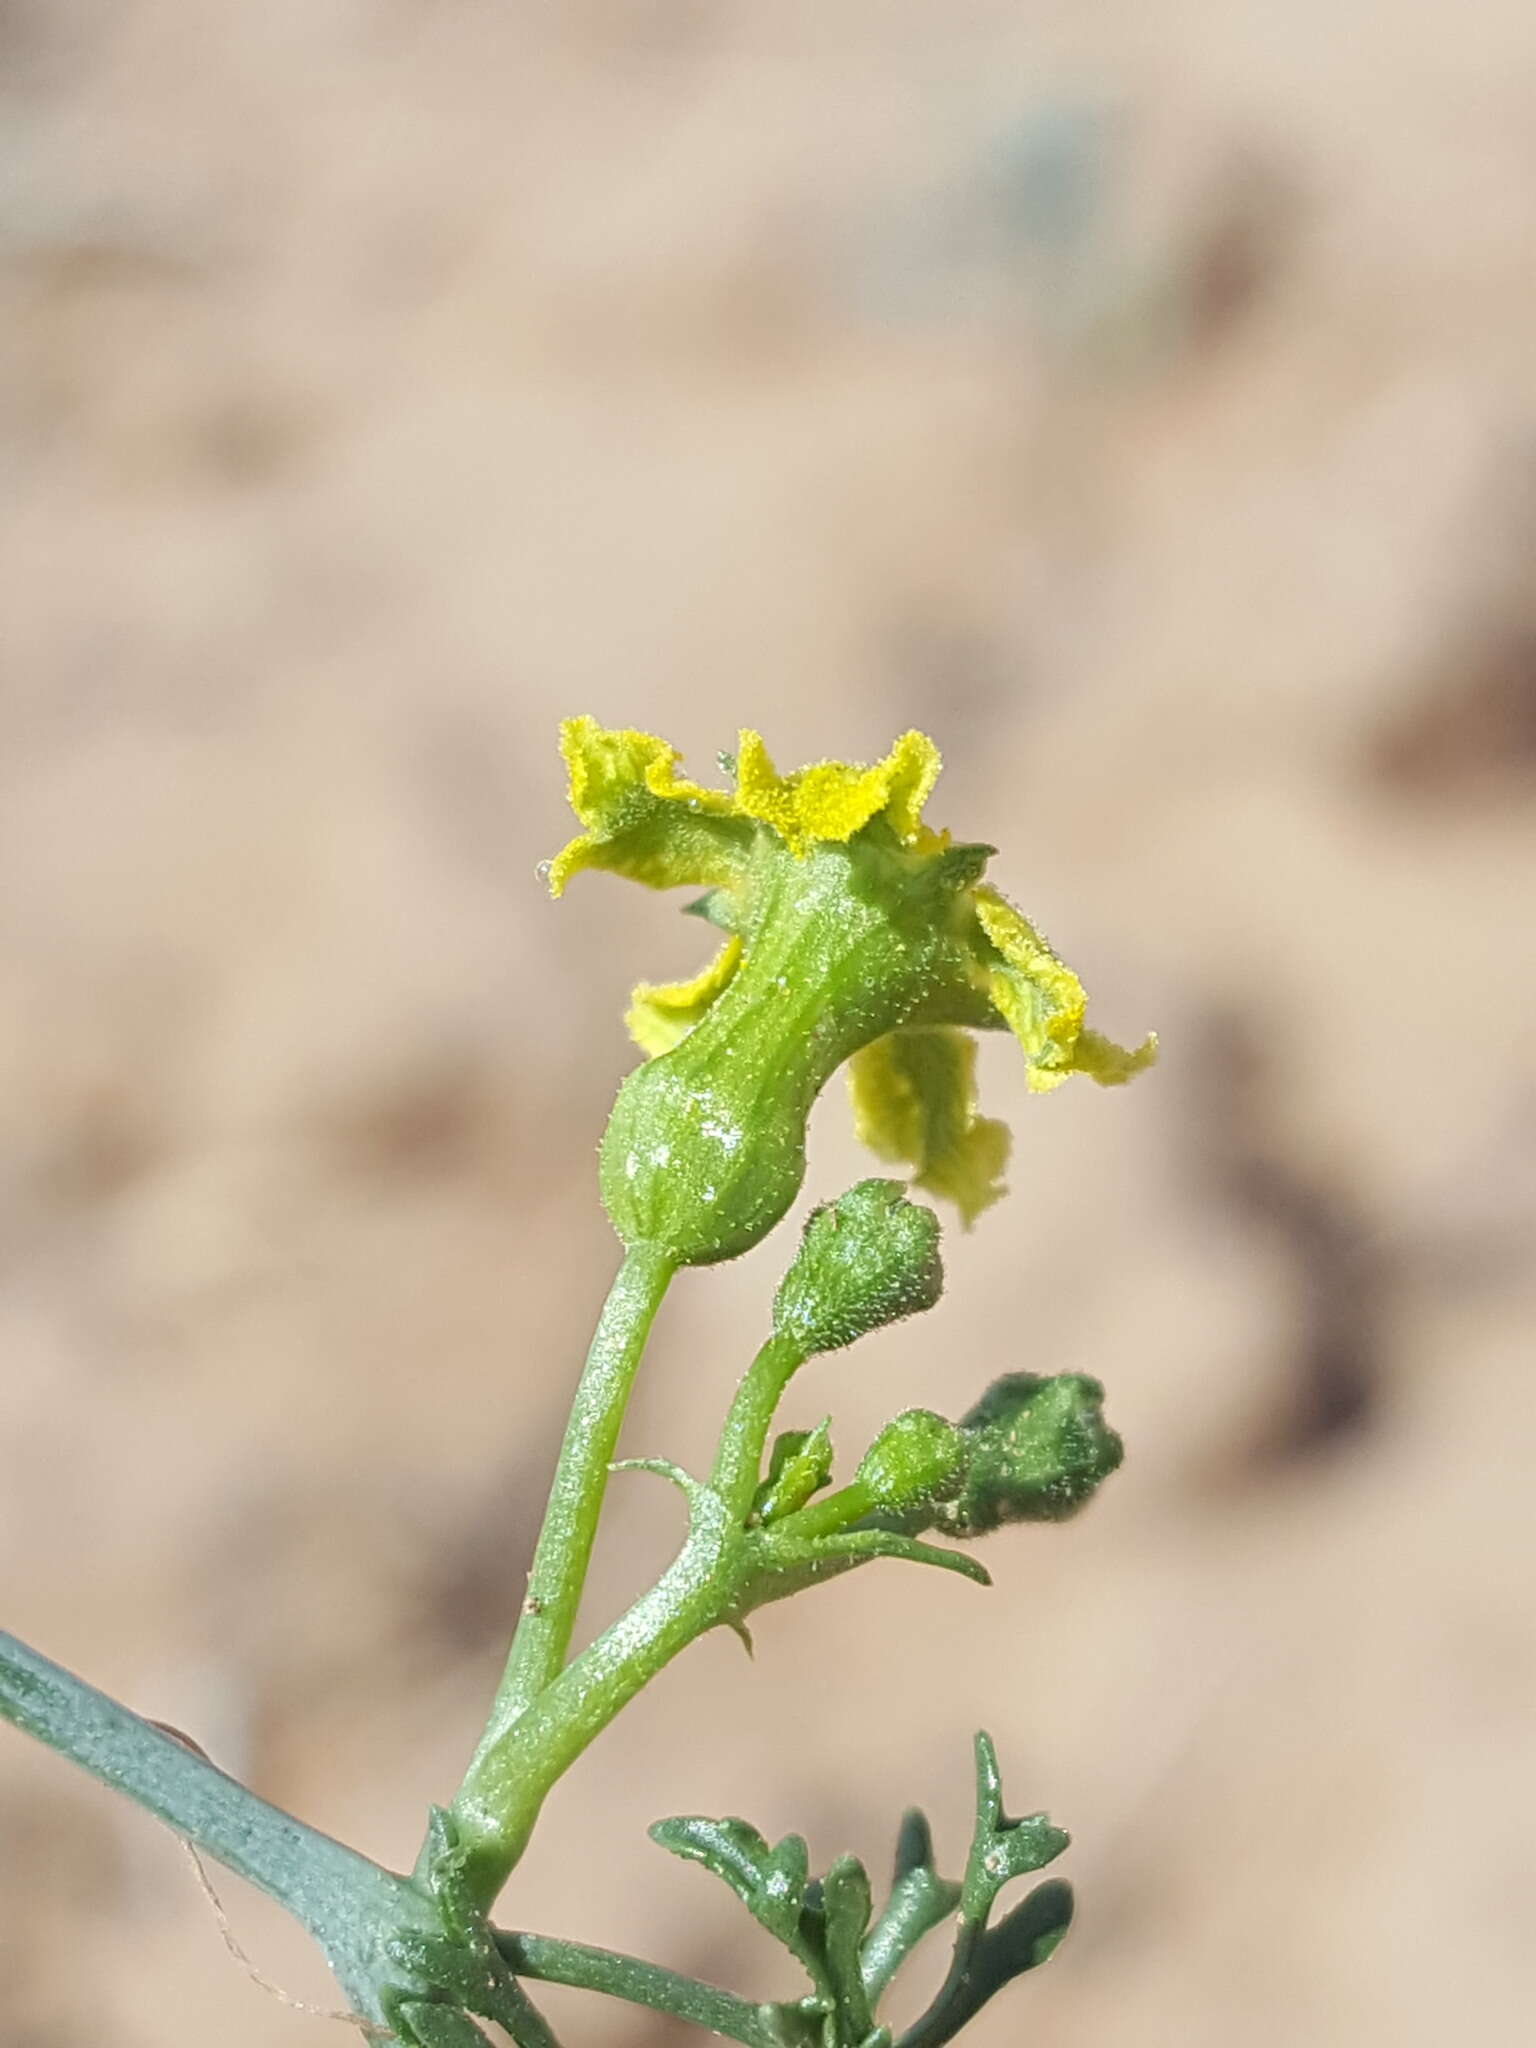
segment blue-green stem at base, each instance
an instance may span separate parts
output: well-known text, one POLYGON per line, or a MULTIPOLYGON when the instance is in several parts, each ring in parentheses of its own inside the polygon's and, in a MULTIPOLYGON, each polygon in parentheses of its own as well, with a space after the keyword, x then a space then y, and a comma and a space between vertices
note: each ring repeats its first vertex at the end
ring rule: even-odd
POLYGON ((366 2020, 383 2020, 371 1990, 391 1975, 383 1944, 403 1929, 435 1926, 431 1903, 409 1882, 264 1801, 173 1735, 148 1722, 8 1634, 0 1633, 0 1715, 138 1803, 193 1845, 282 1904, 318 1940, 349 1999, 366 2020))
MULTIPOLYGON (((383 2034, 389 2025, 379 1992, 401 1975, 388 1950, 402 1933, 440 1937, 441 1924, 431 1899, 415 1885, 263 1800, 178 1738, 134 1713, 7 1633, 0 1632, 0 1716, 136 1802, 197 1849, 277 1900, 305 1926, 325 1952, 355 2016, 383 2034)), ((519 1978, 591 1989, 687 2021, 752 2048, 780 2048, 780 2039, 761 2008, 726 1991, 622 1954, 532 1933, 496 1933, 506 1963, 519 1978)))

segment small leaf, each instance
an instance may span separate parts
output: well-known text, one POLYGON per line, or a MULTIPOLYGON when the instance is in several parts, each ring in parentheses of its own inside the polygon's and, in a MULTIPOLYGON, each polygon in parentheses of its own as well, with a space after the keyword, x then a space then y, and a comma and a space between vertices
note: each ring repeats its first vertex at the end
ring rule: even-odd
MULTIPOLYGON (((468 1944, 454 1936, 434 1937, 405 1932, 391 1937, 385 1946, 389 1959, 436 1995, 431 1999, 413 1999, 405 1992, 399 1997, 417 2012, 439 2013, 460 2008, 500 2024, 521 2048, 555 2048, 549 2028, 509 1968, 482 1917, 468 1944)), ((459 2038, 449 2033, 442 2038, 449 2044, 459 2038)), ((435 2044, 424 2036, 424 2048, 435 2048, 435 2044)), ((480 2037, 463 2034, 464 2043, 480 2037)))
POLYGON ((446 1809, 434 1806, 429 1809, 429 1824, 422 1857, 430 1890, 446 1931, 460 1942, 470 1940, 483 1917, 469 1889, 465 1873, 466 1857, 454 1818, 446 1809))
POLYGON ((1070 1837, 1041 1813, 1015 1820, 1003 1809, 1000 1771, 992 1739, 983 1730, 975 1739, 976 1776, 976 1824, 962 1892, 961 1913, 968 1923, 984 1928, 997 1893, 1012 1879, 1044 1867, 1069 1847, 1070 1837))
POLYGON ((1016 1977, 1045 1963, 1064 1939, 1074 1915, 1073 1889, 1065 1880, 1052 1879, 1035 1888, 986 1935, 971 1975, 981 1993, 978 2004, 1016 1977))
POLYGON ((767 1478, 759 1488, 753 1504, 753 1519, 762 1524, 797 1511, 831 1480, 833 1458, 828 1418, 824 1418, 811 1432, 789 1431, 779 1434, 771 1451, 767 1478))
POLYGON ((661 1458, 638 1458, 615 1461, 608 1467, 611 1473, 629 1472, 643 1472, 662 1477, 681 1491, 691 1506, 698 1495, 705 1490, 697 1480, 674 1462, 661 1458))
POLYGON ((920 1940, 954 1913, 961 1896, 960 1884, 940 1877, 935 1868, 931 1830, 922 1811, 912 1808, 903 1818, 898 1835, 891 1890, 879 1918, 862 1946, 862 1972, 867 1995, 874 2006, 920 1940))
POLYGON ((974 1751, 976 1776, 977 1832, 991 1833, 999 1825, 1003 1814, 1000 1770, 995 1745, 987 1731, 978 1731, 974 1739, 974 1751))
POLYGON ((759 1895, 750 1906, 763 1925, 787 1945, 799 1952, 800 1926, 808 1873, 808 1855, 806 1843, 800 1835, 792 1834, 783 1838, 771 1852, 759 1895))
POLYGON ((757 2006, 757 2016, 769 2041, 777 2048, 812 2048, 822 2037, 821 2012, 812 2002, 767 2003, 757 2006))
POLYGON ((860 1951, 872 1912, 872 1894, 867 1872, 857 1857, 843 1856, 830 1867, 821 1883, 821 1908, 824 1926, 823 1949, 843 2039, 850 2043, 863 2043, 874 2022, 864 1987, 860 1951))
POLYGON ((932 1566, 953 1572, 983 1586, 993 1584, 988 1570, 972 1557, 881 1529, 857 1529, 817 1540, 801 1547, 811 1556, 829 1559, 855 1559, 895 1558, 932 1566))
POLYGON ((388 1994, 394 2010, 405 2016, 393 2021, 402 2039, 417 2042, 421 2048, 469 2048, 485 2038, 464 2016, 471 2012, 498 2023, 521 2048, 556 2048, 551 2031, 505 1962, 485 1913, 467 1881, 465 1855, 453 1814, 432 1807, 422 1859, 429 1891, 441 1923, 441 1934, 401 1930, 384 1939, 385 1954, 415 1982, 388 1994))
POLYGON ((398 2037, 409 2044, 409 2048, 491 2048, 487 2036, 463 2011, 452 2006, 422 2001, 402 2001, 390 2018, 398 2037))
POLYGON ((648 1831, 651 1839, 675 1856, 702 1864, 745 1899, 763 1883, 768 1864, 769 1846, 760 1832, 745 1821, 729 1817, 717 1820, 699 1816, 682 1816, 656 1821, 648 1831))
POLYGON ((683 1859, 698 1862, 732 1888, 758 1922, 797 1957, 819 1987, 821 1979, 820 1958, 815 1946, 808 1943, 802 1928, 809 1858, 803 1837, 788 1835, 771 1849, 758 1830, 737 1818, 678 1817, 654 1823, 648 1833, 659 1845, 683 1859))
POLYGON ((932 1872, 935 1868, 934 1847, 931 1827, 924 1812, 918 1808, 911 1808, 904 1814, 899 1828, 894 1862, 893 1883, 898 1883, 916 1871, 932 1872))
POLYGON ((1011 1879, 1042 1867, 1068 1847, 1069 1837, 1041 1814, 1014 1819, 1005 1812, 996 1749, 983 1731, 975 1738, 976 1820, 960 1901, 961 1923, 947 1980, 930 2007, 902 2038, 898 2048, 942 2048, 998 1990, 1015 1977, 1045 1962, 1062 1940, 1072 1917, 1072 1894, 1069 1885, 1055 1879, 1036 1888, 993 1929, 986 1925, 998 1892, 1011 1879))
POLYGON ((1069 1846, 1070 1838, 1064 1831, 1053 1826, 1045 1814, 1037 1814, 1008 1823, 986 1850, 982 1860, 986 1875, 994 1893, 1014 1878, 1032 1873, 1046 1866, 1069 1846))
POLYGON ((1072 1888, 1061 1880, 1050 1880, 1035 1889, 994 1928, 985 1934, 963 1929, 947 1980, 930 2007, 902 2038, 900 2048, 941 2048, 965 2027, 992 1997, 1019 1976, 1043 1964, 1055 1952, 1070 1925, 1073 1909, 1072 1888))

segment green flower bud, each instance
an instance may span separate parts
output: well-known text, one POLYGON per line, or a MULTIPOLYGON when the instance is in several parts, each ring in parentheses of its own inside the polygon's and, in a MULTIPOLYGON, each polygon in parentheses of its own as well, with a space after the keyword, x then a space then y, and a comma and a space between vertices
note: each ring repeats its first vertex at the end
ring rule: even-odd
POLYGON ((1123 1442, 1102 1416, 1103 1387, 1096 1380, 1076 1373, 1046 1378, 1020 1372, 998 1379, 959 1424, 966 1445, 964 1478, 956 1495, 937 1510, 932 1527, 958 1537, 978 1536, 1008 1522, 1062 1520, 1076 1512, 1123 1459, 1123 1442))
POLYGON ((951 849, 918 864, 875 825, 854 848, 818 845, 797 860, 771 840, 751 855, 734 909, 742 927, 703 977, 675 989, 638 991, 629 1019, 648 1046, 665 1048, 626 1078, 619 1091, 600 1150, 600 1186, 610 1218, 626 1244, 652 1243, 690 1266, 733 1258, 760 1241, 793 1203, 805 1175, 808 1114, 823 1086, 844 1062, 912 1016, 943 965, 962 984, 957 1001, 976 1005, 950 925, 960 891, 977 864, 971 849, 951 849))
POLYGON ((879 1433, 858 1467, 857 1480, 867 1491, 876 1511, 893 1512, 938 1500, 953 1492, 964 1471, 967 1446, 960 1429, 932 1411, 912 1410, 899 1415, 879 1433))
POLYGON ((943 1285, 938 1221, 933 1212, 906 1200, 900 1183, 872 1178, 810 1214, 798 1253, 778 1289, 774 1307, 774 1333, 792 1342, 808 1356, 845 1347, 872 1330, 935 1305, 943 1285))

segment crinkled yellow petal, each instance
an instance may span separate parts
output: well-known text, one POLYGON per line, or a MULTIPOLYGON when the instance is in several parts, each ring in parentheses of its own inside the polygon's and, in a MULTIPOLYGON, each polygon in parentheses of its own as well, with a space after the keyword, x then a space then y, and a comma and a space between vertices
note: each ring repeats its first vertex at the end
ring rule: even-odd
POLYGON ((949 1027, 919 1027, 892 1032, 855 1053, 849 1064, 849 1084, 857 1136, 881 1158, 912 1167, 916 1185, 955 1202, 965 1227, 1006 1191, 1001 1179, 1010 1149, 1010 1135, 1004 1123, 977 1115, 975 1092, 975 1044, 965 1032, 949 1027))
POLYGON ((1153 1062, 1157 1041, 1151 1036, 1132 1052, 1084 1027, 1086 995, 1076 974, 1057 958, 1026 918, 987 884, 978 884, 972 892, 979 923, 999 958, 981 968, 988 996, 1023 1048, 1028 1064, 1028 1085, 1034 1092, 1049 1092, 1075 1072, 1085 1072, 1102 1085, 1119 1085, 1153 1062))
POLYGON ((667 985, 640 984, 635 988, 625 1023, 633 1039, 650 1058, 669 1051, 692 1030, 734 977, 742 956, 741 940, 733 936, 700 974, 690 980, 667 985))
POLYGON ((569 771, 569 802, 587 831, 568 843, 549 866, 550 893, 558 898, 573 875, 585 868, 609 869, 656 888, 726 882, 738 875, 745 856, 745 828, 733 822, 736 802, 730 793, 708 789, 676 775, 679 752, 656 736, 636 730, 603 728, 588 716, 563 722, 559 742, 569 771))
POLYGON ((1074 1069, 1087 1074, 1103 1086, 1121 1085, 1156 1062, 1158 1049, 1157 1033, 1149 1033, 1140 1046, 1130 1051, 1093 1030, 1085 1028, 1079 1036, 1075 1050, 1074 1069))
POLYGON ((735 804, 739 814, 768 825, 799 859, 817 842, 845 842, 877 816, 883 814, 902 843, 912 845, 924 831, 920 812, 933 788, 941 763, 937 748, 926 736, 911 730, 895 742, 885 760, 870 767, 826 760, 780 777, 758 732, 747 730, 740 733, 735 804))

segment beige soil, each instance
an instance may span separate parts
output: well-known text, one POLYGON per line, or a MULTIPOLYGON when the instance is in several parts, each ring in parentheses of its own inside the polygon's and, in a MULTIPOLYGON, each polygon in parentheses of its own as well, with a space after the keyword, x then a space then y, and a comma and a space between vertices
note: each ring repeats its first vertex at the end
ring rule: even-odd
MULTIPOLYGON (((801 0, 15 0, 0 10, 0 618, 0 1508, 5 1624, 203 1744, 274 1797, 397 1864, 456 1777, 495 1675, 570 1383, 615 1249, 593 1197, 592 1148, 627 1050, 619 1019, 629 982, 696 965, 700 934, 665 902, 593 877, 553 909, 534 870, 565 834, 553 726, 572 709, 670 734, 699 766, 753 722, 783 760, 874 752, 918 722, 949 755, 934 816, 1002 848, 995 872, 1081 967, 1105 1029, 1163 1032, 1164 1064, 1131 1092, 1027 1099, 1006 1044, 985 1049, 986 1107, 1016 1122, 1013 1199, 951 1248, 952 1296, 934 1317, 808 1371, 789 1420, 832 1414, 846 1455, 900 1404, 959 1409, 1000 1369, 1087 1369, 1105 1378, 1132 1457, 1090 1517, 992 1545, 995 1592, 885 1567, 762 1619, 755 1666, 727 1636, 695 1649, 568 1780, 505 1907, 509 1919, 638 1948, 768 1996, 787 1982, 725 1894, 644 1841, 659 1812, 737 1812, 883 1864, 899 1808, 920 1799, 961 1854, 972 1727, 996 1734, 1014 1798, 1072 1826, 1083 1918, 1063 1956, 976 2029, 975 2048, 1419 2048, 1517 2041, 1536 2002, 1530 1231, 1536 1220, 1536 589, 1536 17, 1526 0, 1052 5, 801 0)), ((325 2048, 341 2028, 282 2009, 232 1964, 174 1843, 132 1810, 13 1737, 0 1739, 0 2043, 16 2048, 325 2048)), ((626 1445, 699 1457, 776 1277, 773 1251, 676 1289, 626 1445)), ((591 1612, 609 1614, 677 1536, 667 1490, 634 1476, 618 1484, 591 1612)), ((263 1902, 227 1887, 238 1939, 299 1998, 329 1999, 323 1968, 263 1902)), ((558 2000, 577 2048, 661 2041, 643 2015, 558 2000)), ((863 1169, 836 1101, 818 1119, 809 1192, 831 1194, 863 1169)))

